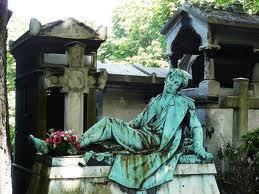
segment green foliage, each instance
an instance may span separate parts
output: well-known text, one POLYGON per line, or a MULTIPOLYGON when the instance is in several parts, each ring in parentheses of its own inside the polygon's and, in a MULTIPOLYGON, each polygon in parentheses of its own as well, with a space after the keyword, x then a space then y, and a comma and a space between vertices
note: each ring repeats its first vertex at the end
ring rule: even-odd
POLYGON ((7 51, 7 78, 6 76, 8 95, 9 114, 9 125, 10 137, 12 146, 14 146, 15 125, 15 85, 16 71, 15 60, 9 51, 8 53, 7 51))
POLYGON ((254 130, 249 132, 245 135, 244 134, 243 138, 245 142, 244 145, 244 149, 247 150, 247 155, 253 159, 257 159, 257 162, 259 162, 259 128, 258 128, 254 130))
POLYGON ((234 147, 229 144, 225 145, 222 150, 221 148, 219 151, 220 158, 224 160, 228 167, 227 171, 224 174, 220 179, 220 182, 225 192, 229 194, 231 193, 238 194, 243 194, 245 193, 254 194, 258 193, 259 189, 259 128, 247 133, 247 135, 243 136, 244 144, 237 147, 234 147))
POLYGON ((165 57, 165 50, 166 46, 164 37, 160 34, 160 30, 163 25, 170 16, 175 8, 176 4, 171 0, 127 0, 114 10, 113 19, 113 31, 111 36, 102 47, 99 54, 99 58, 102 62, 125 63, 140 63, 149 66, 166 66, 165 57))
POLYGON ((8 53, 7 51, 7 86, 8 92, 16 90, 15 89, 15 79, 16 75, 15 75, 16 73, 15 60, 9 51, 8 53))
MULTIPOLYGON (((160 33, 161 28, 174 12, 180 4, 184 2, 184 0, 125 0, 114 10, 113 19, 113 28, 110 36, 106 42, 102 46, 98 54, 98 58, 101 62, 112 63, 122 63, 133 64, 139 63, 148 66, 158 67, 167 66, 165 53, 166 51, 166 47, 165 38, 160 33)), ((204 8, 204 9, 211 8, 215 8, 226 9, 227 5, 236 1, 237 0, 189 0, 188 2, 195 4, 204 8)), ((253 13, 257 13, 259 10, 259 0, 243 0, 244 8, 246 12, 253 13)))
MULTIPOLYGON (((240 0, 240 1, 243 5, 244 9, 247 13, 258 14, 259 12, 259 1, 257 0, 240 0)), ((229 3, 233 3, 237 1, 238 0, 214 0, 214 3, 216 7, 226 8, 229 3)))
POLYGON ((8 93, 8 97, 9 113, 9 126, 10 136, 12 147, 14 144, 15 128, 15 91, 9 91, 8 93))

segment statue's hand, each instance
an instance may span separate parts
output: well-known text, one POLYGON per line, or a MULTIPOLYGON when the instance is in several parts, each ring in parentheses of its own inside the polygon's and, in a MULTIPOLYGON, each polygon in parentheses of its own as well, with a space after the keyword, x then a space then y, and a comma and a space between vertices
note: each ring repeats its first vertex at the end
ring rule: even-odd
POLYGON ((211 153, 204 151, 202 151, 196 154, 201 157, 201 158, 205 160, 205 162, 212 162, 213 160, 213 155, 211 153))

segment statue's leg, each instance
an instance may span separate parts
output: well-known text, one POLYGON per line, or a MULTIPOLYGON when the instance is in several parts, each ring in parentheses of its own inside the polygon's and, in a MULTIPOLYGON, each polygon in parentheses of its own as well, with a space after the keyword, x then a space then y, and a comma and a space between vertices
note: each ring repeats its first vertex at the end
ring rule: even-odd
POLYGON ((80 146, 83 147, 87 146, 91 143, 99 142, 107 140, 111 140, 117 143, 127 149, 133 151, 137 151, 145 149, 149 149, 159 145, 160 141, 158 137, 153 134, 152 133, 141 130, 134 129, 128 126, 124 121, 117 119, 113 119, 105 117, 90 128, 82 135, 81 140, 80 146))
POLYGON ((103 141, 111 139, 111 124, 108 117, 104 117, 94 125, 91 127, 81 136, 80 141, 80 146, 83 147, 84 147, 90 144, 91 143, 100 142, 98 141, 103 141))

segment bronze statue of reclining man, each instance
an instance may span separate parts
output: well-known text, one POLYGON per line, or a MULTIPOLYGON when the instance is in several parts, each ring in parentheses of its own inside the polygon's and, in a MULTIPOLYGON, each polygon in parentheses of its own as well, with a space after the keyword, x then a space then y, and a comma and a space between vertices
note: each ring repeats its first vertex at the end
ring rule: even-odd
POLYGON ((184 131, 187 126, 190 131, 193 143, 192 145, 194 153, 205 161, 210 161, 214 158, 211 153, 206 152, 203 146, 203 130, 195 112, 195 106, 193 100, 185 96, 178 94, 179 90, 187 86, 188 82, 191 78, 191 74, 179 69, 171 69, 166 77, 163 93, 151 99, 146 108, 134 119, 128 123, 121 120, 105 117, 98 122, 86 131, 80 139, 80 146, 83 148, 93 143, 98 143, 109 140, 121 146, 130 152, 127 154, 118 154, 115 159, 108 178, 128 188, 132 188, 142 190, 148 189, 164 183, 173 179, 173 172, 180 157, 183 153, 184 145, 184 131))

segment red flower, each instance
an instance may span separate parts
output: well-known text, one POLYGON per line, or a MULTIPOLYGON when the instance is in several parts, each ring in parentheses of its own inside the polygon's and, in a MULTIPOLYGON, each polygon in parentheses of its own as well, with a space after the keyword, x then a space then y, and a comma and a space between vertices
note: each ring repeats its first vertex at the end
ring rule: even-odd
POLYGON ((77 154, 80 149, 81 149, 80 144, 77 140, 78 139, 76 135, 73 134, 72 130, 65 131, 61 130, 54 131, 52 128, 50 131, 49 129, 48 137, 44 140, 49 144, 54 144, 54 146, 50 146, 50 149, 55 152, 52 152, 58 155, 77 154), (71 151, 61 151, 65 153, 61 153, 59 148, 64 148, 64 145, 68 150, 70 149, 71 151), (76 149, 77 151, 74 150, 76 149))
POLYGON ((45 142, 50 143, 50 138, 47 138, 46 137, 45 142))
POLYGON ((77 138, 76 137, 75 135, 70 135, 69 138, 69 142, 75 143, 77 138))
POLYGON ((53 142, 53 138, 51 137, 49 137, 45 139, 46 142, 52 144, 53 142))
POLYGON ((62 140, 62 138, 60 136, 56 135, 55 135, 53 139, 53 143, 56 144, 60 144, 62 140))
POLYGON ((81 149, 80 144, 79 142, 75 142, 75 146, 78 151, 81 149))

